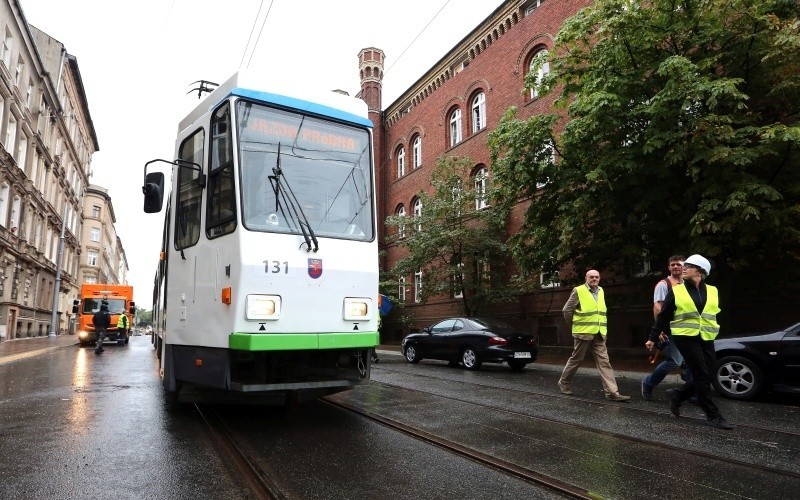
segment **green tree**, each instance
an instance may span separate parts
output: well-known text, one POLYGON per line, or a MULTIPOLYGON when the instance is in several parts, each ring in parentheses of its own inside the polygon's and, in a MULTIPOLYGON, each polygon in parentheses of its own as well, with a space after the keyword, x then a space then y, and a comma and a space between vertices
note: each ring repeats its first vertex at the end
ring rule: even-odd
POLYGON ((736 270, 789 269, 797 273, 800 256, 800 172, 798 165, 800 90, 800 8, 795 0, 653 0, 648 2, 600 0, 565 22, 549 54, 550 74, 537 82, 532 71, 525 82, 543 95, 557 92, 555 113, 520 120, 511 108, 490 136, 493 175, 498 187, 498 201, 510 206, 530 199, 522 230, 508 241, 522 270, 530 272, 571 262, 579 269, 640 262, 643 256, 665 257, 671 253, 701 253, 711 258, 717 268, 711 279, 730 278, 736 270))
POLYGON ((434 189, 432 193, 420 192, 418 197, 422 205, 421 215, 387 217, 386 224, 391 228, 389 242, 408 251, 407 256, 397 262, 389 274, 395 285, 399 277, 410 276, 422 269, 421 301, 425 301, 432 297, 460 295, 463 312, 469 316, 475 316, 485 305, 505 301, 515 292, 508 284, 508 251, 505 241, 506 213, 502 207, 486 206, 476 210, 477 205, 489 200, 485 183, 478 182, 470 174, 475 162, 467 158, 444 157, 439 159, 432 174, 431 183, 434 189))

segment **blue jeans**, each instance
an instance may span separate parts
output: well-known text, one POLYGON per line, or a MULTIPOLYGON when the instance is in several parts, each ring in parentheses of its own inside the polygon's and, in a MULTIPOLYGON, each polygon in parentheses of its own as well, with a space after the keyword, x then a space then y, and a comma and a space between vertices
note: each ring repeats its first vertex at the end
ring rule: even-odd
MULTIPOLYGON (((644 385, 651 391, 659 384, 660 384, 667 375, 682 365, 684 361, 683 357, 674 342, 670 341, 662 351, 662 361, 656 367, 653 372, 644 379, 644 385)), ((687 369, 685 379, 691 379, 689 371, 687 369)))

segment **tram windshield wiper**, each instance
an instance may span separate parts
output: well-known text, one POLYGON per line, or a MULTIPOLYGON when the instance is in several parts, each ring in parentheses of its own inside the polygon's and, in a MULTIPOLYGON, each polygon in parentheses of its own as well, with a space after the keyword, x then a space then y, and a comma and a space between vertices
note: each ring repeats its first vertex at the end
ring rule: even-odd
POLYGON ((317 252, 319 248, 318 241, 310 224, 308 219, 281 168, 281 145, 279 142, 275 168, 273 168, 273 175, 269 177, 276 199, 276 210, 286 215, 281 204, 282 200, 288 214, 288 217, 299 226, 304 238, 307 247, 307 251, 311 251, 313 241, 313 251, 317 252))

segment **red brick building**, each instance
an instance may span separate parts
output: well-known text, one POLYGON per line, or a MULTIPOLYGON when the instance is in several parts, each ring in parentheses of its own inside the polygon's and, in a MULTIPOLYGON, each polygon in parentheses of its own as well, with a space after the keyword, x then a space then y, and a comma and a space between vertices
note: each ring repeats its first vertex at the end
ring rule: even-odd
MULTIPOLYGON (((384 55, 379 48, 365 48, 359 54, 361 89, 359 96, 367 102, 375 128, 375 149, 378 220, 383 221, 387 216, 402 214, 410 216, 422 208, 415 196, 420 190, 430 190, 430 177, 438 157, 445 156, 470 157, 474 161, 473 182, 491 182, 491 168, 487 143, 489 134, 509 107, 516 106, 522 119, 538 113, 550 112, 553 96, 541 98, 524 91, 524 79, 530 68, 532 59, 542 51, 551 50, 554 37, 566 19, 592 2, 586 0, 508 0, 500 6, 391 104, 384 108, 381 95, 384 55)), ((540 336, 541 344, 571 344, 571 336, 561 316, 561 308, 571 288, 555 284, 500 307, 494 307, 489 314, 500 317, 540 336)), ((408 276, 397 292, 406 305, 384 320, 384 340, 395 340, 447 316, 460 314, 460 301, 454 297, 440 296, 423 302, 417 301, 415 282, 420 276, 408 276), (410 323, 400 321, 400 315, 410 316, 410 323)), ((649 320, 650 303, 634 306, 632 312, 614 315, 617 320, 628 323, 632 320, 641 326, 619 325, 627 333, 610 340, 613 345, 628 347, 644 336, 644 326, 649 320)), ((384 270, 391 269, 404 250, 393 245, 383 245, 385 253, 381 263, 384 270)), ((519 227, 519 213, 511 217, 509 232, 519 227)), ((615 284, 605 281, 608 295, 613 296, 615 284)), ((384 242, 386 227, 379 223, 379 236, 384 242)))

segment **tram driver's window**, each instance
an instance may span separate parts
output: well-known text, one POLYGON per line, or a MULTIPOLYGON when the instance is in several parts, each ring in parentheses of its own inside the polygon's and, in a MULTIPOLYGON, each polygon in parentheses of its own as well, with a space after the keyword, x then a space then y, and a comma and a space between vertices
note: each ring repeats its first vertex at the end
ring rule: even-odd
MULTIPOLYGON (((175 215, 175 248, 178 250, 195 245, 199 241, 202 201, 202 193, 204 186, 199 179, 202 172, 195 167, 179 166, 178 171, 177 201, 175 215)), ((179 150, 179 159, 198 164, 202 167, 204 153, 204 131, 201 129, 183 141, 179 150)))
POLYGON ((206 225, 206 234, 208 238, 214 238, 233 232, 236 227, 236 217, 232 153, 230 105, 226 103, 215 111, 211 119, 210 169, 208 183, 206 225))

